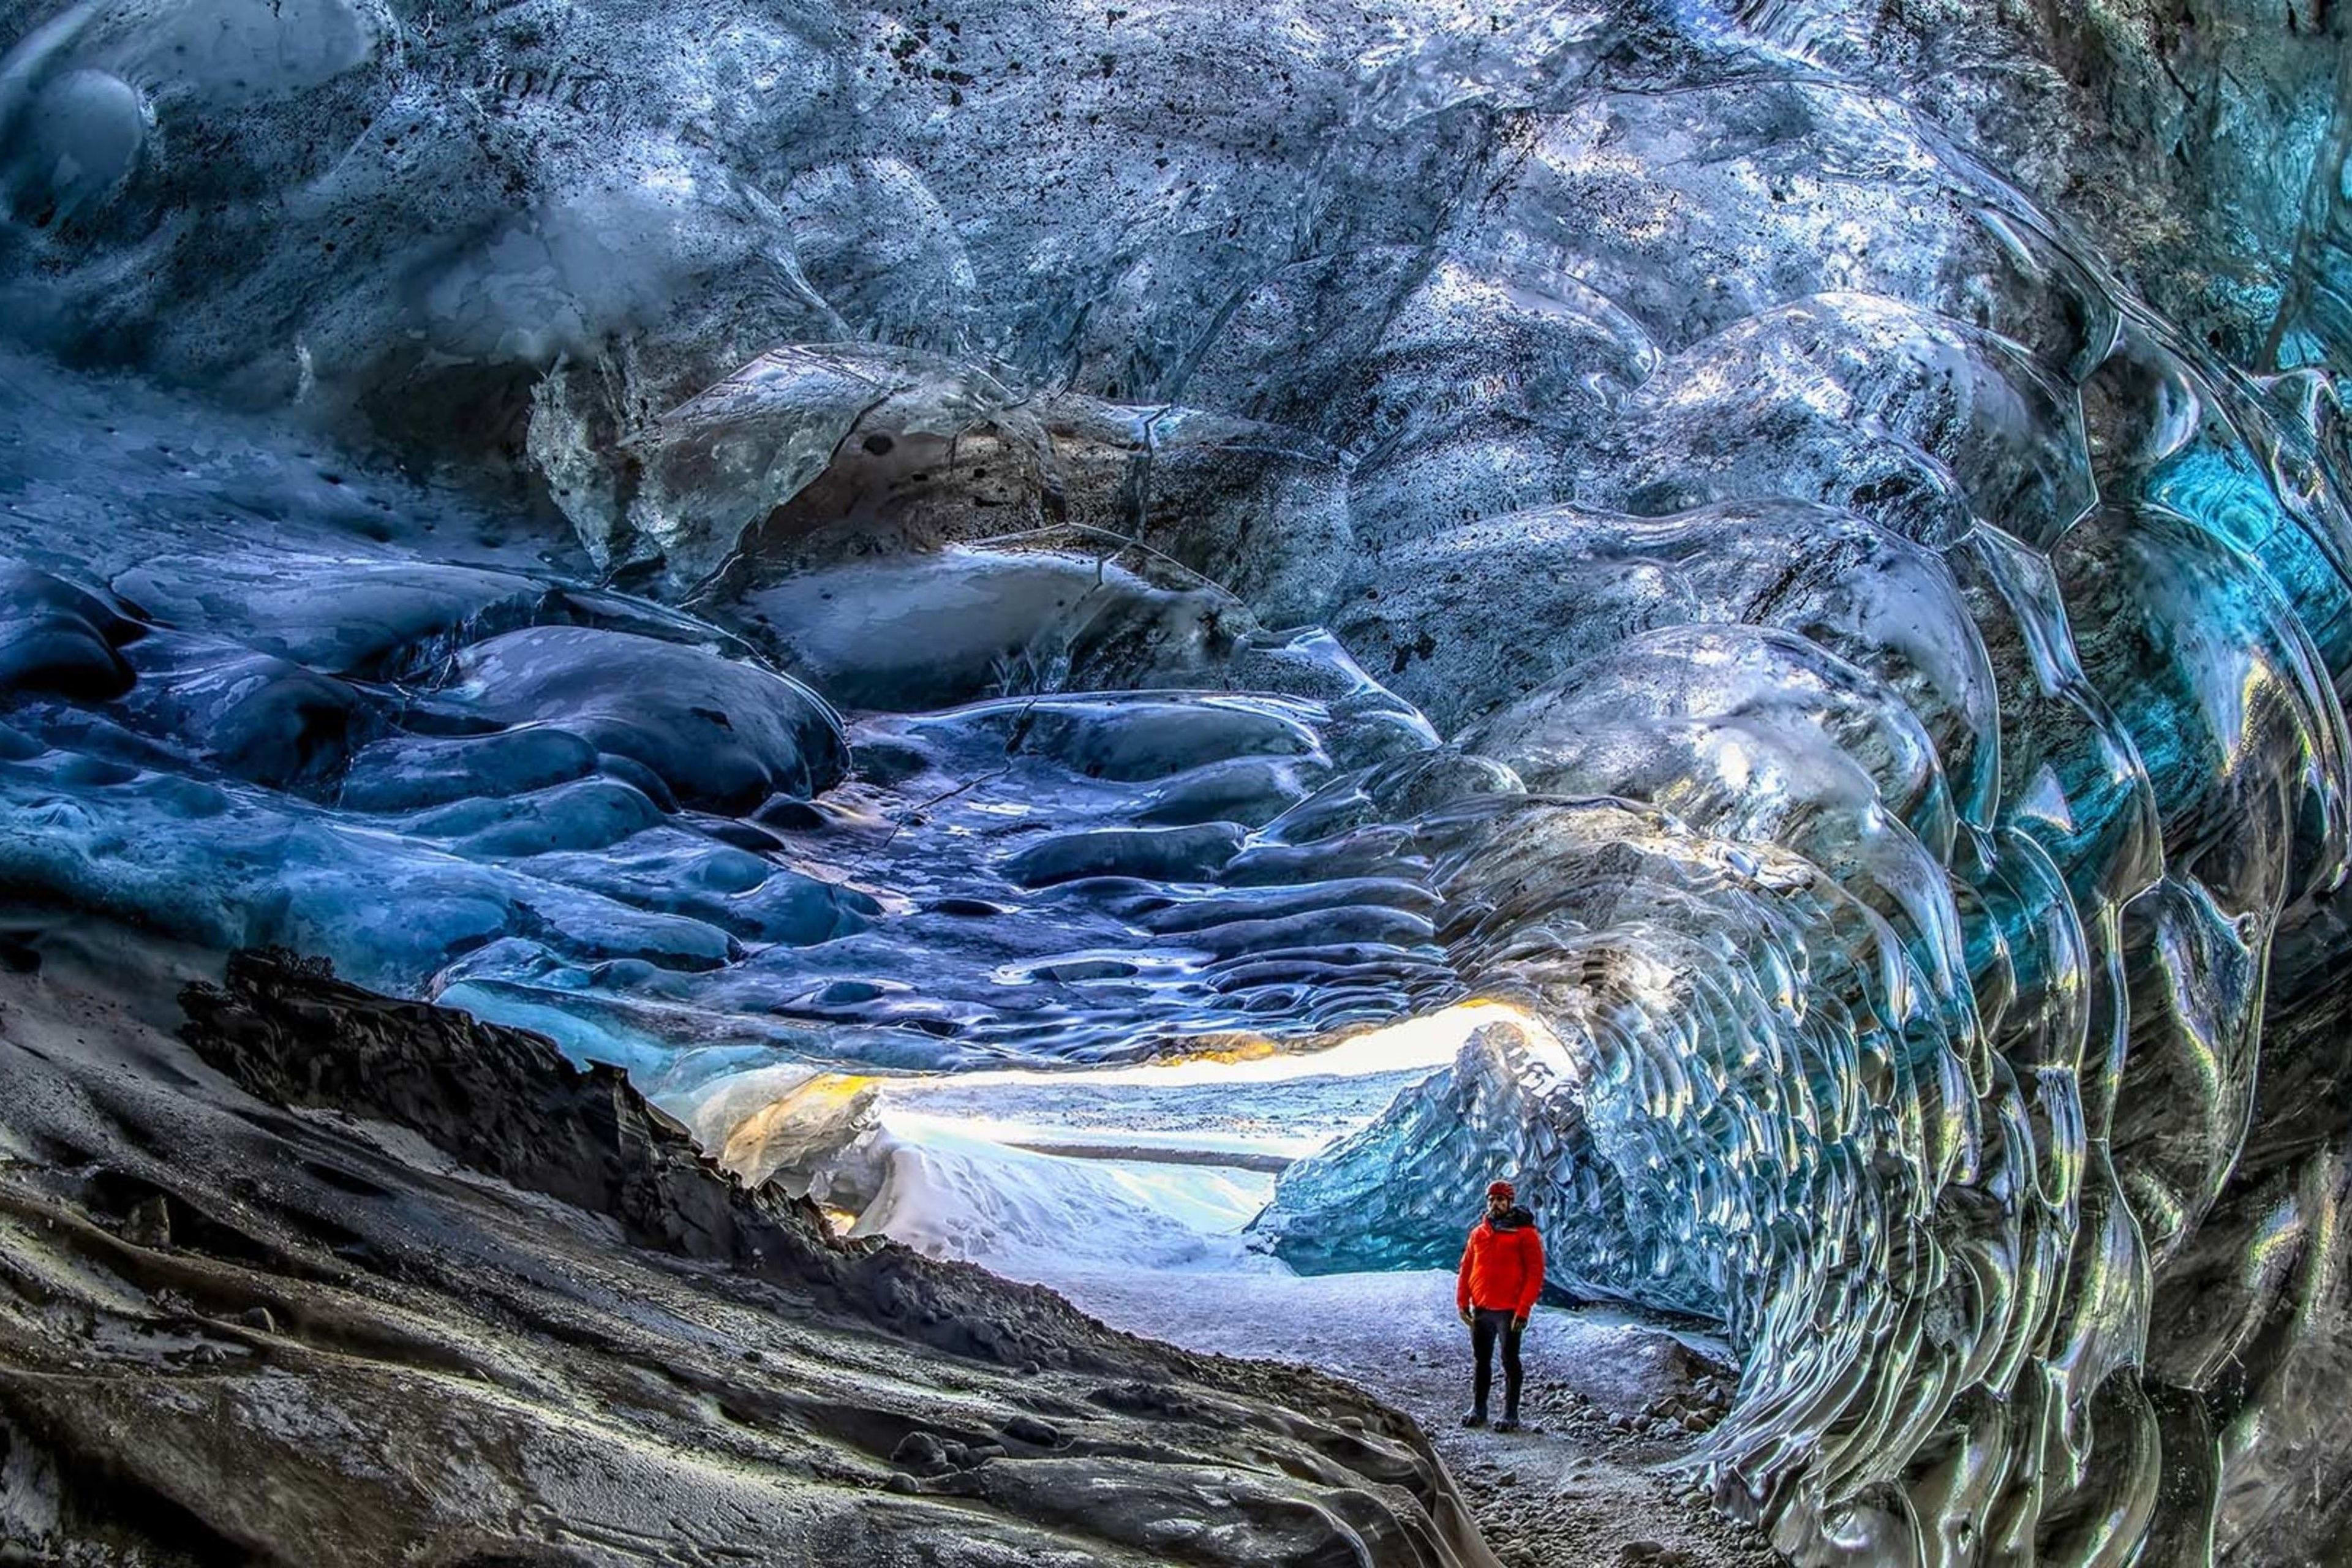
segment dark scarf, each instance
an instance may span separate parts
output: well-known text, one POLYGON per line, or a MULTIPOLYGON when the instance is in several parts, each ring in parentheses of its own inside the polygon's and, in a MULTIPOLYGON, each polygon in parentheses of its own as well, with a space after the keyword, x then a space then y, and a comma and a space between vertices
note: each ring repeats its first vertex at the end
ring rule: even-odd
POLYGON ((1499 1232, 1506 1232, 1534 1225, 1534 1217, 1531 1212, 1523 1206, 1514 1205, 1500 1215, 1489 1215, 1486 1222, 1490 1228, 1499 1232))

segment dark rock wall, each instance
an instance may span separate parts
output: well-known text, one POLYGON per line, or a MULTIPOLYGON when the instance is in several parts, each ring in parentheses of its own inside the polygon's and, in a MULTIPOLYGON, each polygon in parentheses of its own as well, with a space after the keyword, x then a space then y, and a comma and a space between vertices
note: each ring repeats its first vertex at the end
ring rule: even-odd
POLYGON ((575 1072, 542 1039, 357 990, 284 956, 239 954, 223 984, 187 990, 186 1048, 129 1016, 119 996, 142 991, 118 947, 101 1000, 59 942, 0 987, 0 1552, 42 1563, 517 1563, 757 1561, 796 1563, 1488 1563, 1447 1482, 1411 1425, 1317 1375, 1196 1357, 1108 1331, 1049 1293, 877 1243, 838 1243, 811 1209, 735 1187, 609 1068, 575 1072))

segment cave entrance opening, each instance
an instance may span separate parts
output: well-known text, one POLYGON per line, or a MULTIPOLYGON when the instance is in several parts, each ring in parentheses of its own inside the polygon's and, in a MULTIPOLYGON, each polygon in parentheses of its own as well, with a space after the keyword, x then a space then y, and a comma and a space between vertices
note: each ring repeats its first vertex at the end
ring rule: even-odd
MULTIPOLYGON (((1305 1042, 1233 1034, 1142 1063, 1067 1069, 1018 1068, 881 1077, 763 1073, 722 1082, 671 1106, 736 1174, 809 1194, 851 1236, 889 1236, 931 1254, 975 1261, 1009 1277, 1077 1290, 1097 1273, 1286 1271, 1251 1228, 1286 1172, 1364 1137, 1399 1096, 1453 1068, 1483 1026, 1526 1017, 1504 1004, 1476 1002, 1305 1042)), ((1476 1217, 1483 1175, 1458 1194, 1463 1225, 1476 1217)))

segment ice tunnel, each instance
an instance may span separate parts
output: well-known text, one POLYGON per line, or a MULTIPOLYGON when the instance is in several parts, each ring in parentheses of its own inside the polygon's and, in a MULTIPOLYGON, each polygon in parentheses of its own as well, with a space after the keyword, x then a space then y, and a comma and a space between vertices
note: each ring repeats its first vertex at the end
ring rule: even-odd
MULTIPOLYGON (((2336 901, 2351 854, 2352 455, 2335 378, 2352 351, 2352 21, 2320 0, 1958 4, 950 0, 10 0, 0 35, 0 1544, 39 1562, 710 1561, 1490 1563, 1419 1438, 1379 1414, 1142 1348, 1015 1289, 866 1241, 995 1226, 992 1260, 1075 1247, 1124 1176, 985 1162, 1064 1149, 1139 1092, 1199 1175, 1179 1194, 1297 1272, 1451 1267, 1464 1191, 1508 1168, 1547 1231, 1554 1291, 1715 1324, 1739 1365, 1731 1409, 1681 1461, 1717 1508, 1804 1565, 2291 1565, 2352 1561, 2352 938, 2336 901), (1135 1434, 1198 1418, 1181 1453, 1135 1434), (804 1304, 765 1328, 749 1289, 804 1304)), ((1193 1245, 1175 1222, 1103 1243, 1124 1256, 1193 1245)))

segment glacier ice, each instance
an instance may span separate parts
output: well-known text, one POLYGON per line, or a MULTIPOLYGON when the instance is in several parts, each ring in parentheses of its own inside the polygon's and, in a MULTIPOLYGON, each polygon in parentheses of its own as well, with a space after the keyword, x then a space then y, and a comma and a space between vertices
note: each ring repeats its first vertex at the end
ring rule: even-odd
MULTIPOLYGON (((2129 3, 2070 24, 1967 7, 1326 5, 939 5, 904 14, 782 4, 34 4, 1 32, 0 884, 26 905, 96 912, 213 948, 279 942, 621 1065, 762 1172, 876 1137, 860 1106, 793 1086, 1330 1048, 1350 1030, 1477 1001, 1516 1009, 1279 1182, 1255 1235, 1302 1268, 1444 1263, 1451 1189, 1506 1164, 1548 1224, 1559 1289, 1719 1319, 1746 1366, 1737 1408, 1695 1456, 1717 1496, 1804 1563, 2285 1563, 2324 1554, 2351 1529, 2342 1223, 2352 1131, 2343 1047, 2352 465, 2335 376, 2349 340, 2342 19, 2229 5, 2169 38, 2129 3)), ((963 1149, 898 1145, 908 1213, 949 1214, 963 1149)), ((999 1216, 1023 1247, 1053 1231, 1045 1210, 999 1216)))

